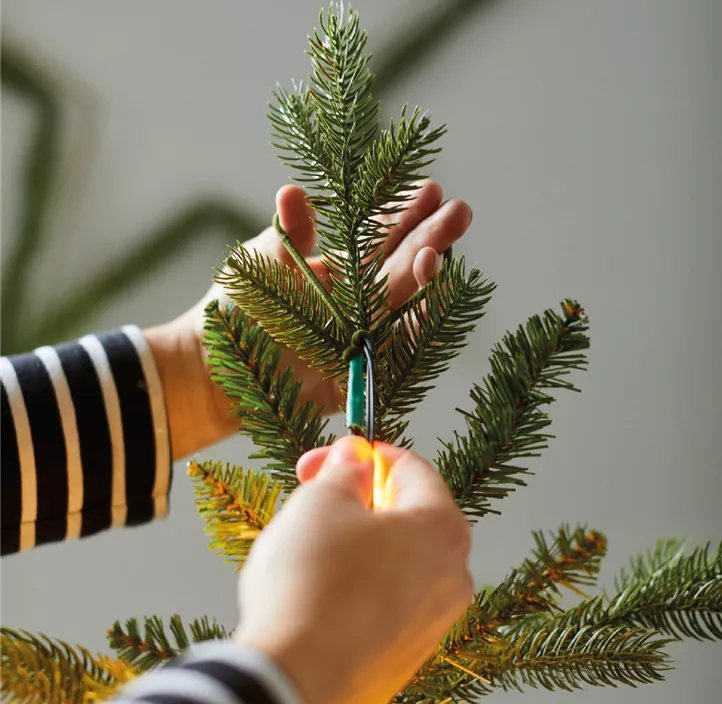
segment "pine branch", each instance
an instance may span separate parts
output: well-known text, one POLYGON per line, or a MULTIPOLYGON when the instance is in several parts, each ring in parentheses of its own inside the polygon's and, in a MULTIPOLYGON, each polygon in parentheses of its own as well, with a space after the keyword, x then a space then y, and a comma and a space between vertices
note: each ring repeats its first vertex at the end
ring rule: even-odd
MULTIPOLYGON (((227 631, 225 628, 217 624, 215 620, 211 622, 206 615, 200 619, 194 619, 189 625, 191 636, 189 643, 199 643, 212 640, 222 640, 230 637, 232 633, 227 631)), ((176 633, 180 623, 180 617, 176 615, 171 617, 170 626, 173 631, 175 627, 174 634, 180 644, 179 636, 176 633)))
POLYGON ((344 315, 351 323, 354 330, 369 330, 375 322, 388 312, 387 276, 380 276, 382 254, 380 247, 385 236, 380 233, 380 224, 367 218, 363 213, 354 211, 350 213, 344 205, 340 213, 334 210, 336 206, 330 201, 318 197, 312 200, 317 214, 316 229, 320 238, 319 244, 329 276, 331 294, 344 315))
POLYGON ((352 326, 351 332, 368 329, 388 311, 388 295, 385 277, 380 277, 381 259, 380 248, 388 229, 378 220, 379 215, 399 212, 438 149, 433 146, 445 131, 444 127, 432 128, 429 118, 417 108, 408 118, 405 107, 397 124, 393 122, 377 138, 379 105, 370 92, 374 77, 368 66, 370 55, 365 53, 367 34, 360 28, 358 14, 350 7, 347 13, 333 5, 320 16, 321 33, 314 31, 308 42, 312 68, 308 85, 298 84, 290 91, 278 87, 268 114, 277 149, 283 162, 299 171, 298 180, 312 191, 311 200, 316 212, 319 244, 329 271, 333 299, 352 326))
POLYGON ((696 548, 691 554, 685 556, 681 540, 660 541, 654 552, 633 559, 630 573, 624 572, 616 582, 618 592, 612 597, 605 595, 584 601, 553 620, 552 627, 563 627, 570 624, 601 626, 640 626, 659 631, 678 639, 685 637, 701 640, 722 640, 722 542, 715 551, 710 551, 710 545, 696 548))
POLYGON ((406 687, 397 697, 395 701, 406 704, 415 704, 420 701, 437 702, 444 700, 462 687, 472 688, 476 685, 481 688, 483 694, 487 692, 488 678, 481 672, 488 668, 488 664, 496 661, 503 646, 503 640, 491 624, 491 620, 483 609, 488 595, 483 589, 475 597, 472 604, 466 612, 454 625, 440 643, 435 654, 424 663, 406 687))
POLYGON ((663 570, 679 563, 684 556, 689 541, 676 538, 658 540, 653 549, 632 557, 628 569, 623 567, 614 580, 614 587, 619 592, 625 590, 632 584, 641 580, 648 580, 652 574, 661 569, 663 570))
POLYGON ((348 329, 347 322, 342 312, 313 271, 307 261, 299 252, 296 248, 288 235, 281 227, 279 214, 275 213, 273 217, 273 226, 282 242, 296 264, 298 268, 304 275, 307 281, 315 290, 319 297, 334 314, 338 325, 346 329, 346 334, 350 336, 353 332, 348 329))
POLYGON ((392 119, 389 128, 381 131, 377 140, 371 144, 363 159, 356 177, 352 195, 354 205, 357 211, 370 218, 380 215, 401 212, 412 197, 412 191, 417 188, 416 183, 427 177, 423 170, 433 162, 435 154, 442 150, 432 147, 446 131, 445 125, 432 129, 430 119, 417 106, 407 119, 405 106, 397 123, 392 119))
POLYGON ((475 385, 471 393, 476 409, 466 414, 467 436, 456 434, 453 442, 445 442, 437 460, 440 472, 449 485, 458 503, 468 515, 480 517, 492 511, 490 500, 504 497, 526 483, 519 477, 529 471, 525 468, 511 464, 517 459, 537 456, 547 445, 548 435, 543 432, 552 422, 542 409, 554 400, 544 389, 576 389, 565 378, 572 369, 584 369, 587 360, 581 351, 589 347, 585 311, 575 301, 567 300, 562 305, 563 317, 548 309, 542 317, 534 316, 514 334, 508 334, 494 348, 491 360, 491 371, 481 386, 475 385))
POLYGON ((290 92, 279 86, 272 92, 277 104, 270 103, 268 115, 272 135, 277 141, 270 143, 280 152, 279 156, 284 164, 299 171, 302 176, 297 176, 296 180, 312 191, 340 190, 331 159, 325 152, 324 145, 318 133, 314 112, 311 106, 312 97, 307 86, 299 82, 290 92))
POLYGON ((211 536, 210 546, 213 551, 224 556, 227 562, 235 562, 242 566, 257 536, 275 515, 284 484, 273 480, 266 474, 228 465, 224 466, 219 462, 193 462, 189 464, 188 473, 194 480, 196 501, 199 513, 206 523, 206 533, 211 536))
POLYGON ((94 656, 83 647, 73 647, 63 641, 51 639, 43 635, 39 637, 3 627, 0 631, 1 637, 0 677, 2 684, 2 700, 16 704, 44 704, 51 702, 58 704, 75 704, 109 699, 122 684, 134 678, 138 673, 130 664, 102 656, 94 656))
POLYGON ((332 6, 320 16, 321 33, 315 30, 308 41, 312 70, 308 85, 298 84, 290 92, 278 87, 274 92, 275 103, 270 106, 269 117, 276 146, 284 163, 300 171, 298 180, 311 190, 321 248, 329 272, 333 298, 354 330, 366 330, 386 312, 388 299, 385 278, 379 275, 381 262, 380 248, 386 232, 376 215, 397 212, 437 150, 432 145, 444 133, 444 128, 432 128, 429 119, 416 108, 407 119, 405 108, 398 123, 381 132, 377 140, 379 103, 370 94, 374 76, 368 68, 369 54, 365 53, 367 34, 360 28, 358 14, 352 9, 332 6))
POLYGON ((141 672, 147 672, 167 662, 181 653, 192 643, 228 638, 226 630, 214 621, 210 622, 207 616, 190 624, 191 637, 189 638, 180 616, 176 614, 171 617, 169 623, 173 644, 166 633, 164 624, 158 616, 145 617, 142 634, 137 619, 133 618, 127 620, 124 628, 117 620, 107 634, 110 645, 122 661, 132 666, 141 672))
POLYGON ((489 595, 482 606, 486 627, 494 629, 509 625, 521 617, 541 612, 550 613, 558 610, 555 604, 561 586, 583 596, 580 588, 594 585, 607 549, 607 540, 603 533, 580 526, 572 530, 564 524, 553 537, 550 545, 542 532, 533 532, 536 545, 532 559, 525 560, 521 567, 513 571, 501 585, 489 595))
POLYGON ((217 301, 212 301, 206 309, 206 338, 212 379, 221 386, 234 405, 234 412, 242 421, 242 433, 249 435, 262 450, 254 456, 270 460, 269 466, 275 477, 290 487, 296 486, 295 465, 300 456, 315 447, 332 443, 335 437, 322 435, 326 423, 321 416, 321 410, 311 402, 301 405, 298 399, 302 384, 295 382, 292 369, 279 370, 281 350, 261 328, 250 323, 242 312, 231 305, 222 310, 217 301))
POLYGON ((319 224, 319 231, 324 237, 321 247, 326 259, 327 266, 332 275, 333 292, 360 329, 365 329, 388 314, 388 293, 385 279, 379 275, 381 264, 380 248, 391 227, 379 216, 400 213, 418 188, 417 183, 426 175, 421 171, 433 162, 433 155, 440 151, 432 145, 446 132, 444 127, 432 128, 429 118, 416 108, 408 119, 405 106, 397 125, 392 120, 389 129, 382 130, 377 140, 371 143, 354 178, 352 191, 343 206, 334 198, 319 198, 315 207, 328 224, 319 224))
POLYGON ((684 545, 674 541, 660 541, 656 550, 644 558, 640 556, 633 561, 631 574, 622 574, 616 583, 623 588, 612 598, 607 610, 609 620, 635 624, 658 630, 677 638, 687 637, 699 640, 722 640, 722 541, 714 551, 709 543, 702 547, 697 547, 688 555, 684 555, 684 545))
POLYGON ((490 674, 489 669, 508 645, 509 635, 517 632, 507 628, 513 624, 526 624, 529 616, 554 614, 559 611, 556 601, 562 586, 578 593, 578 587, 591 585, 595 582, 607 544, 606 538, 600 533, 581 526, 572 530, 563 524, 548 542, 541 531, 533 534, 536 546, 533 556, 510 574, 499 587, 491 591, 483 590, 477 594, 471 606, 450 630, 440 644, 435 655, 417 672, 406 693, 409 697, 413 693, 439 698, 445 693, 464 687, 465 691, 476 686, 484 690, 490 674))
POLYGON ((515 688, 521 690, 526 686, 569 691, 580 689, 585 685, 600 686, 634 685, 664 680, 663 672, 669 669, 669 659, 662 649, 671 641, 643 628, 615 627, 589 627, 546 630, 543 626, 520 633, 491 669, 492 683, 505 689, 515 688))
POLYGON ((300 357, 330 376, 339 375, 345 370, 340 358, 348 342, 344 328, 339 326, 331 310, 300 271, 278 261, 238 246, 232 252, 226 261, 227 269, 216 275, 215 280, 224 287, 228 295, 278 343, 297 351, 300 357))
POLYGON ((526 687, 573 691, 586 685, 615 687, 621 684, 630 686, 664 680, 663 672, 670 669, 669 659, 663 649, 671 641, 643 628, 625 627, 586 627, 547 630, 543 625, 530 628, 516 635, 511 642, 494 644, 476 658, 463 665, 456 656, 442 658, 439 667, 432 677, 416 680, 395 698, 396 702, 407 704, 419 702, 456 702, 468 704, 491 692, 495 688, 522 690, 526 687))
POLYGON ((390 329, 383 323, 384 331, 378 336, 389 341, 380 347, 377 357, 377 370, 381 384, 379 388, 380 408, 378 423, 380 439, 390 443, 396 442, 406 426, 403 416, 411 412, 433 386, 431 382, 448 369, 450 361, 456 357, 465 345, 467 335, 474 329, 495 286, 483 277, 476 268, 466 277, 464 258, 450 261, 425 288, 422 295, 416 297, 400 308, 394 317, 400 321, 390 329))
POLYGON ((314 206, 320 218, 318 230, 322 237, 320 246, 331 274, 332 294, 357 329, 369 329, 376 315, 385 305, 385 282, 378 280, 379 265, 377 227, 368 227, 368 219, 353 206, 353 195, 360 166, 377 133, 379 104, 371 94, 373 75, 368 68, 369 54, 364 52, 368 35, 360 28, 358 14, 350 7, 345 14, 342 7, 334 8, 333 3, 327 12, 320 15, 321 37, 316 30, 308 40, 312 69, 309 88, 310 102, 323 154, 331 160, 333 175, 328 194, 314 198, 314 206))
POLYGON ((533 627, 516 635, 513 641, 491 648, 467 665, 461 664, 456 657, 445 658, 432 678, 412 682, 395 700, 400 703, 424 702, 467 702, 476 701, 496 688, 521 690, 525 687, 572 691, 586 685, 615 687, 620 684, 631 686, 663 680, 663 672, 670 669, 668 657, 663 649, 671 640, 641 628, 586 627, 548 630, 543 627, 533 627))
POLYGON ((323 37, 315 30, 309 40, 311 64, 310 92, 313 99, 312 103, 320 140, 332 162, 334 171, 340 187, 339 195, 347 196, 351 193, 356 172, 377 131, 379 104, 372 96, 371 89, 374 77, 368 66, 370 55, 364 52, 368 36, 360 26, 358 13, 351 8, 345 13, 342 7, 335 8, 332 3, 326 13, 321 12, 319 19, 323 37))

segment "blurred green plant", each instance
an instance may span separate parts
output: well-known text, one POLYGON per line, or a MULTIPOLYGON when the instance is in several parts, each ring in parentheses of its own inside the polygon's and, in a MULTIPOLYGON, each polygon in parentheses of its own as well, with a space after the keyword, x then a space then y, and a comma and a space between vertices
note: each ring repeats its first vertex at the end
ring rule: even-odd
MULTIPOLYGON (((79 332, 92 314, 165 264, 184 247, 209 232, 218 233, 226 243, 243 242, 260 232, 270 221, 270 214, 252 212, 237 203, 211 198, 186 205, 160 225, 139 238, 138 247, 95 274, 62 300, 49 304, 34 325, 28 325, 27 291, 34 263, 50 237, 48 225, 53 192, 56 185, 62 128, 62 89, 53 79, 22 52, 3 40, 0 58, 3 97, 12 94, 31 105, 37 123, 19 175, 21 183, 16 231, 10 235, 9 255, 4 257, 0 295, 0 350, 3 355, 21 352, 45 344, 52 344, 79 332)), ((390 38, 375 54, 375 94, 381 96, 432 56, 474 12, 495 4, 499 0, 440 0, 436 6, 404 23, 404 31, 390 38)))

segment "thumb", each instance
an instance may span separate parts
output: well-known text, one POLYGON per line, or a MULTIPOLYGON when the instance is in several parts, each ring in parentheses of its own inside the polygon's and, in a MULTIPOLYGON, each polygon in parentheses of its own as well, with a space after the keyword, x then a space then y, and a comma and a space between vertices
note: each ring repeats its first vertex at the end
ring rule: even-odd
POLYGON ((412 510, 423 507, 447 507, 454 504, 452 496, 447 485, 430 463, 411 451, 379 443, 375 449, 385 458, 388 471, 383 492, 386 510, 412 510))
MULTIPOLYGON (((315 214, 306 193, 300 186, 288 185, 281 188, 276 195, 276 210, 279 216, 280 225, 301 255, 307 258, 311 253, 316 242, 315 225, 314 220, 315 214)), ((275 251, 268 253, 291 264, 292 262, 285 248, 274 229, 271 238, 272 247, 275 251)))
POLYGON ((371 445, 363 438, 355 436, 345 436, 338 440, 332 447, 318 473, 314 481, 334 485, 351 495, 365 506, 369 503, 373 481, 373 457, 371 445))

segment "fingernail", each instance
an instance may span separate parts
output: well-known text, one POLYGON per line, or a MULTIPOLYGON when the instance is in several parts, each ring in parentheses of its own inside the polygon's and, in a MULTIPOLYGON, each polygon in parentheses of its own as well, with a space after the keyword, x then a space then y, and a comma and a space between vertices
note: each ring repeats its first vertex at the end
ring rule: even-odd
POLYGON ((436 257, 435 272, 439 272, 443 267, 444 263, 444 256, 440 254, 437 253, 436 257))

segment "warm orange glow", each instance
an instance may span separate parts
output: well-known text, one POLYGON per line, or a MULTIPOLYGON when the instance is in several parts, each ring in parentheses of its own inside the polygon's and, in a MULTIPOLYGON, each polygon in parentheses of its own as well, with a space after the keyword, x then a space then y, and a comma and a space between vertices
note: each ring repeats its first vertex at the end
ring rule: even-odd
POLYGON ((389 470, 387 461, 378 449, 374 446, 373 457, 374 462, 373 491, 372 506, 377 509, 382 509, 386 507, 388 500, 386 486, 389 470))

